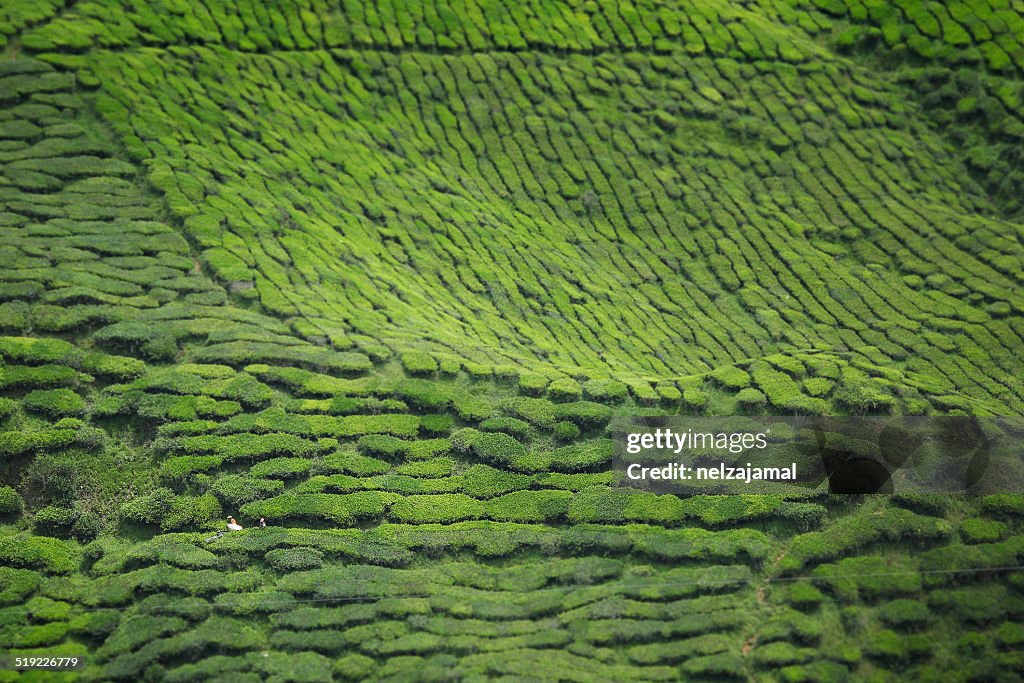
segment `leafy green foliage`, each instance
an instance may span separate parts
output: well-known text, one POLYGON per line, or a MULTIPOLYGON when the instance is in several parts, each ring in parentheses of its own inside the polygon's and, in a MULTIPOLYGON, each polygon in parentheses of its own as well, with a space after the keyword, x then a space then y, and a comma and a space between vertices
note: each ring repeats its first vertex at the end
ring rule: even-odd
POLYGON ((0 329, 0 376, 0 511, 11 509, 0 535, 0 645, 8 648, 90 652, 86 680, 570 679, 651 680, 742 678, 798 681, 996 679, 1020 672, 1020 577, 1001 571, 1022 557, 1019 496, 878 498, 656 495, 615 486, 607 427, 612 414, 952 412, 1017 416, 1024 407, 1019 375, 1021 248, 1013 217, 1019 214, 1020 16, 1006 4, 876 3, 531 4, 147 4, 43 1, 0 7, 0 43, 13 46, 0 65, 0 329), (247 528, 226 532, 228 513, 247 528))

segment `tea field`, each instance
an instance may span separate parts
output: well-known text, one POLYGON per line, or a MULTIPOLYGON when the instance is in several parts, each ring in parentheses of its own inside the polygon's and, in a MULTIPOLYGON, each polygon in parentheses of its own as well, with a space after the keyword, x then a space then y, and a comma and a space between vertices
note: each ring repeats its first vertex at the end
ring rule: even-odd
POLYGON ((1024 495, 658 495, 613 485, 610 420, 619 415, 854 414, 1024 416, 1024 5, 1018 0, 768 0, 679 2, 550 0, 183 2, 0 0, 0 653, 85 656, 83 669, 63 672, 0 670, 0 681, 226 681, 463 680, 1018 681, 1024 679, 1024 495), (229 514, 247 528, 222 534, 229 514))

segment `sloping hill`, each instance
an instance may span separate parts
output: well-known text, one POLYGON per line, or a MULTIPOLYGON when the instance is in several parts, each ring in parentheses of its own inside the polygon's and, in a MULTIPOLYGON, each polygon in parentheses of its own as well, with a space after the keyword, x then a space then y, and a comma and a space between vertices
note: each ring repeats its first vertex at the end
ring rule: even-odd
POLYGON ((0 13, 9 58, 0 63, 0 351, 0 648, 23 653, 88 653, 86 670, 50 677, 92 680, 321 680, 477 678, 839 680, 1013 680, 1023 673, 1022 498, 659 496, 612 487, 607 423, 612 413, 852 412, 1022 414, 1023 252, 1019 219, 1022 16, 1012 5, 852 4, 705 3, 659 7, 603 3, 239 6, 238 13, 196 3, 112 4, 83 1, 65 6, 10 2, 0 13), (230 513, 248 527, 264 516, 270 527, 214 536, 230 513))

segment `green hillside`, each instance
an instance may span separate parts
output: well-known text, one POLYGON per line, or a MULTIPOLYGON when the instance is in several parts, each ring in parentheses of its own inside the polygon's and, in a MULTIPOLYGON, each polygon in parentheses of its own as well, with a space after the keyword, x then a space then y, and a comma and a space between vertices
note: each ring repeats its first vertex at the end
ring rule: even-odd
POLYGON ((80 672, 0 672, 2 680, 179 681, 487 680, 1014 681, 1024 678, 1024 496, 659 495, 612 486, 612 416, 773 414, 1024 415, 1024 7, 1018 0, 673 2, 225 3, 6 0, 0 3, 0 582, 0 653, 86 656, 80 672), (222 535, 229 514, 248 528, 222 535))

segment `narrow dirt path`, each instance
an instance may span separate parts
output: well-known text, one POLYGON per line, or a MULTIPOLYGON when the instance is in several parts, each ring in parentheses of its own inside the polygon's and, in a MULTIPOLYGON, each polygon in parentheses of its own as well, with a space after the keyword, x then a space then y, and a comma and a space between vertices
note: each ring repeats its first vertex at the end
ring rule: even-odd
MULTIPOLYGON (((755 592, 756 610, 758 611, 766 606, 766 593, 770 583, 773 572, 786 553, 786 549, 782 547, 767 566, 763 573, 763 577, 755 592)), ((741 655, 747 658, 758 642, 758 631, 756 627, 746 638, 741 648, 741 655)), ((752 676, 748 675, 748 680, 754 680, 752 676)))

